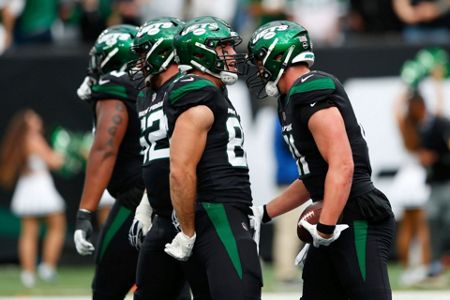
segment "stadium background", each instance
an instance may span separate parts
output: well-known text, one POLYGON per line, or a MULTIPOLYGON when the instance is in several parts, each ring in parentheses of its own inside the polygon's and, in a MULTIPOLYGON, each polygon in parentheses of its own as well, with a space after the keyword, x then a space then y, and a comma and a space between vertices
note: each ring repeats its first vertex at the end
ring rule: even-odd
MULTIPOLYGON (((399 34, 379 35, 363 34, 338 46, 319 45, 315 48, 316 62, 313 69, 318 69, 336 75, 345 85, 355 108, 359 120, 365 127, 368 139, 374 171, 374 179, 382 189, 390 190, 389 181, 400 167, 399 160, 403 152, 399 135, 394 123, 392 109, 395 98, 402 90, 403 84, 399 76, 402 65, 407 60, 413 59, 419 50, 428 46, 440 46, 450 54, 450 43, 432 44, 428 43, 408 44, 404 42, 399 34)), ((37 45, 17 47, 0 56, 0 86, 2 107, 0 111, 0 135, 2 135, 10 116, 21 108, 30 107, 36 110, 45 120, 48 138, 55 128, 62 127, 74 132, 90 132, 92 123, 90 108, 76 97, 76 90, 86 74, 88 44, 70 44, 37 45)), ((237 106, 243 120, 251 175, 253 195, 256 203, 264 203, 277 192, 273 181, 273 158, 269 135, 274 115, 274 103, 266 100, 261 101, 251 98, 242 80, 236 87, 230 88, 232 99, 238 99, 237 106)), ((53 174, 58 189, 66 201, 68 228, 64 250, 60 265, 72 270, 73 266, 87 266, 87 271, 80 276, 90 275, 93 258, 77 256, 72 240, 75 214, 81 192, 83 177, 82 172, 73 175, 53 174)), ((0 189, 0 273, 17 265, 17 239, 20 228, 19 220, 9 212, 11 193, 0 189)), ((446 115, 450 117, 450 82, 447 78, 445 85, 446 115)), ((271 254, 270 243, 263 242, 261 256, 270 264, 271 254)), ((263 227, 263 240, 270 240, 272 232, 271 224, 263 227)), ((425 80, 422 87, 432 100, 429 83, 425 80)), ((4 287, 0 281, 0 296, 4 287)), ((392 262, 395 263, 395 254, 393 249, 392 262)))

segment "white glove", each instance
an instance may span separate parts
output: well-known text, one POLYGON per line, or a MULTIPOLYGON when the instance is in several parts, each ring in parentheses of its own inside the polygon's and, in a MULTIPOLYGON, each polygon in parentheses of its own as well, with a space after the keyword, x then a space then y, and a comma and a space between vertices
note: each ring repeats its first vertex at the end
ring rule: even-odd
POLYGON ((299 252, 295 259, 294 265, 297 266, 297 265, 301 267, 303 270, 304 265, 308 252, 310 245, 309 243, 305 243, 301 250, 299 252))
POLYGON ((318 247, 322 245, 323 246, 328 246, 333 242, 339 238, 341 234, 341 232, 349 227, 347 224, 342 224, 336 225, 336 227, 331 237, 327 239, 320 236, 317 230, 317 224, 313 225, 308 222, 305 220, 301 220, 299 224, 303 226, 311 235, 313 239, 313 246, 317 248, 318 247))
POLYGON ((80 229, 75 231, 74 236, 74 240, 76 247, 77 252, 81 255, 85 256, 86 255, 92 255, 95 250, 95 248, 92 243, 87 240, 86 237, 86 232, 80 229))
POLYGON ((253 240, 256 242, 258 254, 259 252, 260 232, 262 220, 264 212, 264 210, 263 206, 252 206, 251 209, 254 215, 250 215, 249 218, 250 222, 250 226, 253 230, 253 240))
POLYGON ((79 88, 77 89, 77 93, 78 97, 82 100, 89 100, 91 95, 91 89, 92 85, 96 83, 95 79, 90 76, 86 76, 83 81, 79 88))
POLYGON ((137 206, 133 222, 129 230, 128 238, 131 245, 139 250, 144 240, 146 235, 152 226, 151 218, 153 211, 148 200, 147 194, 145 191, 139 205, 137 206))
POLYGON ((195 232, 192 237, 186 236, 183 232, 179 232, 174 238, 171 243, 167 243, 164 250, 167 254, 173 257, 178 260, 183 261, 187 261, 192 254, 192 250, 194 246, 196 236, 195 232))

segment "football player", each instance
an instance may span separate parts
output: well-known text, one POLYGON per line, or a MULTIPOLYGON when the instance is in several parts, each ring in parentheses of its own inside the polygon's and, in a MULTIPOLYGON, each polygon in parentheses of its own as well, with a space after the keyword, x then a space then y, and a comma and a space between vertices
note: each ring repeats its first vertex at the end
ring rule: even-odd
POLYGON ((226 85, 235 83, 238 78, 237 69, 238 57, 234 48, 242 41, 237 33, 223 20, 213 17, 199 17, 187 22, 174 38, 177 60, 181 69, 187 70, 187 74, 178 78, 172 83, 167 92, 168 99, 164 103, 170 141, 170 186, 171 198, 181 230, 170 243, 166 245, 165 252, 181 261, 187 261, 187 276, 196 299, 260 299, 262 282, 261 271, 256 245, 249 231, 249 220, 247 213, 251 212, 252 199, 251 195, 246 155, 243 148, 244 136, 240 122, 240 118, 227 95, 226 85))
POLYGON ((257 72, 249 78, 250 89, 259 88, 258 94, 278 97, 278 112, 284 138, 298 166, 299 178, 292 183, 287 190, 264 206, 253 208, 255 220, 265 222, 302 204, 310 198, 314 201, 324 200, 318 224, 312 225, 305 221, 300 224, 312 234, 314 247, 310 247, 303 271, 303 299, 391 299, 391 292, 387 270, 387 262, 394 234, 394 220, 389 201, 382 192, 375 188, 371 180, 371 169, 366 141, 354 113, 349 99, 341 83, 332 75, 319 71, 310 71, 315 59, 310 38, 306 29, 295 23, 287 21, 274 21, 260 27, 252 35, 248 45, 249 59, 256 66, 257 72))
POLYGON ((171 219, 173 209, 171 203, 169 185, 169 142, 166 118, 163 112, 163 102, 166 91, 172 82, 179 74, 178 67, 174 60, 175 51, 172 45, 173 39, 177 31, 184 23, 178 19, 169 17, 163 17, 147 21, 140 28, 134 40, 133 51, 140 57, 135 61, 131 62, 129 70, 133 79, 140 79, 139 86, 148 86, 142 97, 138 97, 137 106, 141 127, 141 136, 140 140, 143 151, 143 178, 149 199, 143 199, 136 211, 135 218, 129 232, 130 241, 135 247, 140 248, 139 255, 136 280, 137 288, 134 299, 191 299, 181 263, 164 252, 164 245, 171 241, 178 232, 171 219), (149 220, 152 216, 153 222, 149 224, 149 220))
POLYGON ((137 59, 131 48, 133 40, 137 33, 137 27, 126 25, 118 25, 104 30, 99 36, 90 53, 88 75, 78 90, 79 97, 92 105, 94 115, 95 133, 93 144, 88 157, 85 181, 77 216, 74 238, 77 251, 82 255, 91 255, 95 249, 91 240, 92 234, 92 215, 97 209, 102 193, 106 187, 116 201, 104 226, 97 246, 95 275, 92 286, 94 300, 107 299, 123 299, 135 282, 138 251, 128 243, 128 230, 132 223, 135 209, 143 196, 144 186, 141 169, 141 160, 139 138, 140 127, 136 107, 137 89, 125 71, 129 61, 137 59))

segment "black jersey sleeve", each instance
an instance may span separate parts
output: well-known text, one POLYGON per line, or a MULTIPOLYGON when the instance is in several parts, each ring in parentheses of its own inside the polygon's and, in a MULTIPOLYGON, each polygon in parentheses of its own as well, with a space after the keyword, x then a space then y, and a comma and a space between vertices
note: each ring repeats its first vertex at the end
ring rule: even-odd
POLYGON ((177 118, 185 111, 195 106, 204 105, 208 107, 215 113, 215 99, 220 91, 216 85, 210 81, 194 75, 186 75, 173 82, 167 93, 166 112, 168 116, 169 134, 172 133, 177 118))
POLYGON ((300 113, 301 121, 305 124, 307 125, 310 118, 317 111, 331 107, 335 107, 336 105, 332 100, 328 99, 325 99, 320 101, 314 102, 308 105, 301 106, 300 113))
POLYGON ((314 113, 322 109, 332 107, 337 105, 332 100, 332 96, 336 90, 336 82, 333 78, 323 73, 312 72, 306 74, 299 78, 290 90, 288 96, 288 100, 290 104, 300 110, 301 121, 306 124, 314 113))
POLYGON ((91 90, 91 101, 97 101, 111 99, 116 99, 125 101, 129 102, 131 100, 135 102, 139 92, 134 83, 130 79, 127 73, 121 72, 111 72, 100 77, 95 84, 92 85, 91 90))

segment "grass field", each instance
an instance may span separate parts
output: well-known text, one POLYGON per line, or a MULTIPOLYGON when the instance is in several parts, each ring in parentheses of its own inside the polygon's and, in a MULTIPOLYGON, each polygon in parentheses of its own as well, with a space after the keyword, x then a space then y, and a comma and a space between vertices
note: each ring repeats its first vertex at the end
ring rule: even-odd
MULTIPOLYGON (((24 288, 20 281, 20 270, 17 265, 0 265, 0 296, 8 296, 13 298, 0 298, 1 299, 15 299, 28 298, 30 296, 39 296, 46 300, 46 296, 71 296, 75 295, 80 296, 86 296, 90 294, 90 284, 93 274, 93 266, 64 266, 59 269, 59 274, 57 282, 53 283, 47 283, 42 281, 38 281, 35 287, 30 289, 24 288)), ((263 295, 272 295, 268 299, 279 299, 277 297, 282 297, 280 299, 291 299, 291 297, 287 298, 281 295, 277 296, 277 293, 289 293, 289 295, 298 295, 293 299, 297 299, 301 289, 299 285, 286 286, 277 284, 274 279, 272 268, 271 264, 264 264, 263 268, 264 274, 264 282, 263 295)), ((404 289, 398 283, 401 270, 398 265, 392 264, 389 269, 392 287, 395 292, 399 292, 403 295, 421 295, 413 289, 404 289)), ((446 286, 447 291, 441 291, 438 295, 444 294, 449 296, 442 298, 424 295, 424 298, 401 298, 404 299, 425 299, 427 300, 440 299, 450 300, 450 286, 446 286)), ((450 283, 450 271, 446 274, 450 283)))

